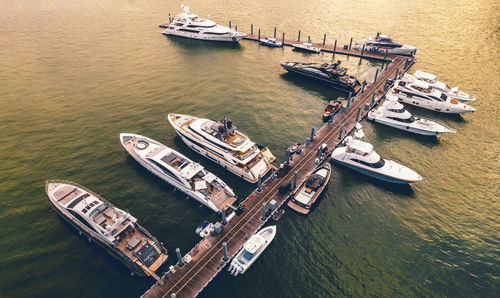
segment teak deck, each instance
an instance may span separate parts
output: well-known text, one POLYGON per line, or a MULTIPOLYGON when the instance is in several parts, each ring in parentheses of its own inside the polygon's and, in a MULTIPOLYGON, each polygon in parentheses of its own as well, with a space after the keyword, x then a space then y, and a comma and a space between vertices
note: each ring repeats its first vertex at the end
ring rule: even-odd
MULTIPOLYGON (((280 194, 279 187, 293 182, 294 172, 298 171, 297 185, 301 185, 304 180, 316 167, 315 160, 317 156, 317 148, 325 142, 331 150, 336 147, 354 127, 357 123, 356 118, 360 107, 359 121, 366 116, 365 104, 370 104, 370 109, 376 104, 389 88, 383 89, 387 79, 394 79, 397 69, 400 74, 414 63, 415 59, 391 55, 387 55, 387 59, 392 61, 387 67, 382 67, 375 82, 367 86, 364 92, 360 92, 354 97, 344 113, 340 112, 334 116, 333 123, 327 123, 316 132, 314 141, 307 146, 304 146, 301 154, 295 154, 286 169, 279 172, 277 177, 267 179, 263 184, 261 193, 256 190, 247 198, 244 213, 232 219, 224 228, 221 234, 201 240, 188 254, 193 258, 190 262, 181 267, 175 265, 175 272, 169 272, 159 281, 144 293, 143 297, 174 297, 193 297, 200 293, 204 288, 229 262, 245 242, 245 234, 251 236, 266 223, 261 219, 263 202, 268 206, 271 200, 276 200, 279 208, 286 201, 290 193, 280 194), (223 242, 227 243, 228 260, 221 262, 223 258, 223 242), (371 104, 374 91, 376 95, 375 103, 371 104), (342 135, 338 137, 342 129, 342 135)), ((363 58, 373 58, 384 61, 384 55, 364 52, 363 58)), ((353 49, 347 50, 341 49, 336 49, 352 56, 361 56, 361 52, 353 49)), ((333 46, 325 46, 321 44, 313 44, 325 51, 333 51, 333 46)), ((246 39, 257 40, 254 35, 247 35, 246 39)), ((286 39, 287 43, 295 42, 286 39)), ((318 111, 318 116, 322 111, 318 111)))

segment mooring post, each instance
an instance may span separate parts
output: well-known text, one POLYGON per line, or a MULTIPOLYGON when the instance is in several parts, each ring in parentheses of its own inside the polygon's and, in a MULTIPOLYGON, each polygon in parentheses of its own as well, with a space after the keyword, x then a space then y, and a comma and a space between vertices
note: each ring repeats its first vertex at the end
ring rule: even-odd
POLYGON ((378 67, 376 70, 376 71, 373 81, 374 82, 376 82, 379 71, 378 67))
POLYGON ((388 87, 388 80, 390 79, 386 79, 385 83, 384 84, 383 90, 386 91, 388 87))
POLYGON ((260 173, 258 176, 258 189, 257 187, 258 192, 261 192, 262 190, 262 178, 260 173))
POLYGON ((366 80, 364 80, 362 84, 362 87, 361 92, 364 93, 366 84, 366 80))
POLYGON ((314 137, 315 127, 313 126, 312 125, 310 138, 311 142, 314 141, 314 137))
POLYGON ((363 44, 361 54, 361 56, 363 56, 365 48, 365 44, 363 44))
POLYGON ((338 138, 339 140, 342 139, 342 135, 344 128, 344 124, 341 124, 340 130, 338 138))
POLYGON ((296 187, 297 183, 298 171, 295 171, 294 173, 293 188, 294 190, 296 187))
POLYGON ((389 63, 387 60, 385 63, 385 70, 387 70, 389 65, 389 63))
POLYGON ((364 110, 367 111, 370 109, 370 104, 368 103, 366 103, 364 107, 364 110))
POLYGON ((299 29, 298 34, 298 41, 300 42, 301 31, 299 29))
POLYGON ((227 251, 227 246, 226 242, 223 242, 222 247, 223 245, 223 260, 226 261, 228 260, 227 251))
POLYGON ((332 115, 329 119, 328 122, 329 124, 333 123, 334 117, 333 113, 332 115))
POLYGON ((182 259, 181 252, 180 254, 180 249, 178 248, 175 249, 178 259, 178 263, 179 267, 182 267, 184 265, 182 259))
POLYGON ((385 52, 384 57, 384 59, 385 61, 388 53, 388 49, 386 49, 385 52))
POLYGON ((349 47, 349 51, 351 49, 353 38, 351 36, 349 47))
POLYGON ((371 105, 373 106, 375 102, 375 100, 376 92, 374 91, 372 96, 371 105))
POLYGON ((266 218, 266 203, 264 203, 266 202, 262 203, 262 215, 261 220, 263 220, 263 222, 266 218))
POLYGON ((276 38, 276 25, 274 28, 274 38, 276 38))
POLYGON ((285 43, 285 32, 283 32, 282 37, 282 45, 286 44, 285 43))
POLYGON ((260 27, 258 30, 258 38, 260 41, 260 35, 261 37, 260 31, 260 27))
POLYGON ((286 164, 289 165, 290 163, 291 153, 289 147, 286 152, 286 164))
POLYGON ((253 24, 251 24, 251 33, 253 36, 253 24))
POLYGON ((236 24, 235 27, 235 31, 238 31, 238 28, 236 24))
POLYGON ((226 211, 224 207, 221 209, 221 213, 222 221, 223 225, 226 225, 227 224, 226 215, 226 211))
POLYGON ((245 232, 244 239, 246 240, 250 239, 249 238, 248 234, 246 233, 245 232))
POLYGON ((311 43, 311 39, 309 35, 308 38, 308 43, 311 43))
POLYGON ((359 107, 358 107, 356 119, 356 122, 360 121, 359 120, 359 118, 361 110, 361 106, 359 107))
POLYGON ((337 38, 334 43, 334 47, 333 51, 335 52, 336 50, 337 42, 337 38))
POLYGON ((308 138, 306 138, 306 146, 309 146, 310 143, 310 139, 308 138))
POLYGON ((399 67, 398 67, 395 74, 394 80, 397 80, 399 71, 399 67))
POLYGON ((347 103, 347 107, 351 106, 350 105, 352 94, 352 92, 349 92, 347 103))
POLYGON ((323 44, 324 45, 325 45, 326 39, 326 33, 324 33, 323 44))
POLYGON ((229 19, 229 28, 231 28, 231 21, 229 19))

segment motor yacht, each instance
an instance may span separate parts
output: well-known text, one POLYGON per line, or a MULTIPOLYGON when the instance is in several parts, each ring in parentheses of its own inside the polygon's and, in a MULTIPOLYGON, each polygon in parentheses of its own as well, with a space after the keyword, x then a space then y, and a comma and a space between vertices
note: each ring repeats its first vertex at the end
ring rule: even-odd
POLYGON ((162 33, 165 35, 171 35, 200 40, 216 41, 237 42, 243 38, 246 34, 239 32, 237 32, 227 27, 217 24, 211 20, 199 17, 199 16, 190 12, 189 7, 182 5, 183 13, 177 15, 175 18, 162 33))
POLYGON ((447 95, 450 99, 454 99, 463 102, 469 102, 477 100, 475 97, 469 94, 459 90, 459 87, 452 87, 442 82, 437 80, 437 77, 433 74, 425 72, 421 70, 418 70, 412 75, 408 73, 407 75, 412 76, 420 80, 427 82, 430 86, 439 91, 447 95))
POLYGON ((419 174, 412 170, 391 160, 386 160, 380 157, 374 150, 371 144, 363 140, 364 135, 361 124, 356 125, 356 131, 353 136, 348 136, 344 142, 344 146, 337 147, 331 154, 331 161, 359 172, 380 180, 392 183, 400 184, 404 184, 416 182, 423 180, 419 174))
POLYGON ((179 114, 168 114, 168 120, 186 145, 195 151, 249 182, 257 183, 259 174, 262 178, 272 167, 272 163, 275 159, 270 150, 256 144, 250 140, 248 136, 238 131, 231 121, 225 118, 220 121, 217 121, 179 114))
POLYGON ((301 44, 292 44, 292 45, 296 51, 300 51, 312 53, 319 54, 321 51, 321 49, 313 46, 311 43, 303 43, 301 44))
POLYGON ((368 37, 364 40, 360 41, 357 41, 354 47, 356 50, 361 50, 364 44, 365 50, 370 51, 384 52, 387 50, 388 54, 401 55, 406 55, 408 56, 415 55, 417 48, 412 46, 406 45, 395 41, 390 37, 386 35, 382 35, 381 33, 377 33, 376 37, 368 37))
POLYGON ((433 136, 445 133, 455 133, 455 130, 449 129, 442 125, 433 121, 421 117, 413 116, 406 110, 402 104, 397 101, 397 97, 390 93, 389 92, 383 104, 376 109, 369 112, 367 116, 368 120, 406 131, 422 135, 433 136))
POLYGON ((260 44, 263 45, 271 47, 282 47, 283 45, 282 43, 277 41, 276 38, 265 37, 264 39, 260 39, 260 44))
POLYGON ((220 212, 222 208, 228 209, 227 206, 231 206, 236 200, 233 190, 228 186, 219 178, 206 170, 199 164, 192 161, 178 152, 152 139, 139 135, 127 133, 120 133, 120 140, 123 146, 136 161, 148 170, 160 178, 215 212, 220 212))
POLYGON ((236 255, 232 260, 228 269, 228 270, 232 275, 236 276, 239 274, 244 274, 248 269, 258 258, 263 252, 267 248, 274 238, 276 234, 276 226, 269 226, 262 229, 248 239, 244 244, 242 248, 236 255))
POLYGON ((280 65, 289 72, 318 82, 326 84, 334 89, 347 93, 351 91, 354 95, 361 89, 361 85, 357 78, 347 74, 347 68, 340 66, 341 60, 333 64, 323 63, 324 64, 316 63, 284 62, 280 65))
POLYGON ((458 114, 469 112, 474 112, 475 108, 463 103, 461 103, 454 99, 449 98, 447 95, 429 85, 429 83, 419 80, 412 76, 405 74, 401 79, 396 81, 392 93, 397 96, 399 101, 423 108, 443 113, 458 114))
POLYGON ((302 184, 297 189, 297 191, 292 198, 288 201, 287 205, 293 210, 301 214, 305 215, 310 213, 312 207, 315 203, 325 188, 329 180, 331 173, 331 169, 330 164, 326 163, 324 165, 319 167, 312 172, 302 184))
POLYGON ((64 181, 47 181, 45 188, 50 204, 61 218, 77 229, 80 235, 85 235, 89 241, 94 242, 124 264, 135 273, 141 276, 151 276, 158 280, 159 276, 155 273, 167 260, 168 256, 167 251, 161 243, 145 229, 137 223, 137 219, 128 213, 116 207, 91 191, 75 183, 64 181))

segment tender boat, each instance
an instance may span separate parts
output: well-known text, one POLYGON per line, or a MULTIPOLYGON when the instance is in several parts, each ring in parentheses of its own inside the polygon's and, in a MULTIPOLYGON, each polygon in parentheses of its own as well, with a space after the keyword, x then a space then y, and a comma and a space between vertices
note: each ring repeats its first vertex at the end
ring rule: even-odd
POLYGON ((259 175, 263 177, 272 167, 272 163, 275 159, 269 149, 260 147, 249 139, 249 137, 238 131, 231 121, 225 118, 220 121, 216 121, 179 114, 169 114, 168 119, 170 123, 174 128, 185 144, 195 151, 249 182, 256 183, 259 175))
POLYGON ((262 229, 248 239, 244 244, 242 248, 236 255, 232 260, 228 269, 231 274, 235 276, 239 274, 244 274, 247 270, 256 260, 269 245, 274 238, 276 233, 276 226, 269 226, 262 229))
POLYGON ((312 45, 311 43, 303 43, 301 44, 292 44, 292 45, 294 48, 294 50, 299 51, 308 52, 318 54, 321 52, 321 49, 313 46, 312 45))
POLYGON ((339 112, 341 109, 342 104, 340 101, 336 100, 332 101, 331 100, 325 109, 325 110, 323 113, 323 122, 327 122, 328 121, 335 116, 335 114, 339 112))
POLYGON ((392 93, 397 96, 399 101, 426 109, 444 113, 459 114, 469 112, 474 112, 475 108, 463 103, 461 103, 454 99, 449 98, 447 95, 429 85, 429 83, 419 80, 412 76, 405 74, 401 79, 396 81, 392 93))
POLYGON ((451 130, 440 124, 430 120, 420 117, 413 116, 406 110, 402 104, 397 101, 397 97, 389 93, 385 102, 375 110, 370 111, 367 116, 368 120, 406 131, 422 135, 433 136, 445 133, 455 133, 455 130, 451 130))
POLYGON ((47 181, 45 188, 50 204, 61 217, 91 241, 103 248, 115 258, 123 263, 135 273, 141 276, 151 276, 158 280, 159 276, 155 273, 167 260, 168 256, 166 248, 152 235, 145 229, 137 223, 137 219, 125 211, 121 210, 91 191, 75 183, 63 181, 47 181))
MULTIPOLYGON (((421 70, 417 70, 413 75, 413 77, 426 82, 432 87, 441 92, 445 94, 450 98, 463 102, 471 102, 477 99, 471 95, 459 90, 459 87, 452 87, 442 82, 437 80, 437 77, 433 74, 425 72, 421 70)), ((410 76, 412 74, 407 74, 410 76)))
POLYGON ((277 41, 276 38, 265 37, 264 39, 260 39, 260 43, 261 45, 265 45, 271 47, 282 47, 283 45, 282 43, 277 41))
POLYGON ((197 15, 190 12, 189 7, 182 5, 181 6, 184 12, 176 16, 174 20, 169 25, 162 33, 165 35, 171 35, 188 38, 202 40, 214 41, 237 42, 243 38, 246 34, 239 32, 237 32, 227 27, 219 25, 211 20, 202 18, 197 15))
POLYGON ((280 64, 283 68, 291 73, 299 75, 318 82, 327 84, 334 89, 347 93, 351 92, 355 94, 361 89, 361 85, 357 78, 353 76, 347 75, 347 68, 340 67, 340 61, 336 61, 338 62, 333 64, 323 63, 325 64, 313 63, 287 62, 280 64))
POLYGON ((281 210, 277 210, 272 216, 272 220, 274 221, 278 221, 282 218, 285 213, 285 210, 283 209, 279 209, 281 210))
POLYGON ((415 55, 417 48, 412 46, 406 45, 395 41, 390 37, 386 35, 382 35, 381 33, 377 33, 376 37, 368 37, 362 41, 357 41, 354 47, 356 50, 361 50, 364 44, 365 50, 370 51, 384 52, 387 50, 388 54, 401 55, 406 55, 408 56, 415 55))
POLYGON ((338 147, 332 152, 331 157, 332 162, 336 163, 354 170, 380 180, 392 183, 403 184, 417 182, 424 179, 419 174, 412 170, 391 160, 382 159, 374 150, 371 144, 362 140, 364 136, 361 124, 356 125, 357 130, 353 137, 349 136, 345 139, 344 146, 338 147))
POLYGON ((192 161, 178 152, 152 139, 139 135, 127 133, 121 133, 120 139, 123 146, 136 161, 148 170, 160 178, 215 212, 220 212, 222 208, 226 208, 234 203, 236 199, 232 189, 218 177, 207 171, 199 164, 192 161))
POLYGON ((302 184, 301 186, 297 188, 298 190, 287 204, 290 208, 297 212, 305 215, 310 213, 312 207, 315 203, 325 188, 329 180, 331 173, 331 169, 330 164, 326 163, 324 165, 319 167, 312 172, 302 184))

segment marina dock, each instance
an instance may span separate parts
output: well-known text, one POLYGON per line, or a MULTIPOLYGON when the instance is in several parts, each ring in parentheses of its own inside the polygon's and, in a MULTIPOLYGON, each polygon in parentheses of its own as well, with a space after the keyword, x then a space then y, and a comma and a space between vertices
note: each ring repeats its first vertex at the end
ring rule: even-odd
MULTIPOLYGON (((294 155, 289 159, 289 163, 268 178, 263 182, 261 190, 256 189, 245 200, 245 210, 241 215, 236 216, 225 225, 222 232, 218 235, 203 239, 187 253, 190 257, 182 259, 183 264, 178 263, 148 290, 144 293, 142 297, 193 297, 200 293, 208 284, 229 262, 242 246, 248 237, 252 235, 262 227, 270 217, 262 218, 270 201, 275 200, 278 208, 290 197, 291 189, 285 193, 279 192, 282 186, 294 183, 295 175, 297 178, 296 185, 300 185, 316 166, 317 150, 323 144, 327 144, 330 151, 336 148, 341 142, 378 102, 390 88, 391 80, 403 73, 415 62, 414 57, 410 58, 379 53, 364 52, 348 48, 338 48, 333 44, 313 43, 313 45, 319 47, 324 51, 377 60, 386 62, 378 68, 373 83, 363 82, 363 89, 355 96, 349 96, 347 104, 342 107, 342 111, 335 115, 332 121, 325 124, 318 130, 312 129, 308 144, 302 146, 302 152, 294 155)), ((259 37, 253 34, 247 34, 246 39, 258 41, 259 37)), ((285 45, 290 45, 299 41, 285 39, 285 45)), ((182 255, 178 252, 178 257, 182 255)))

